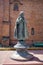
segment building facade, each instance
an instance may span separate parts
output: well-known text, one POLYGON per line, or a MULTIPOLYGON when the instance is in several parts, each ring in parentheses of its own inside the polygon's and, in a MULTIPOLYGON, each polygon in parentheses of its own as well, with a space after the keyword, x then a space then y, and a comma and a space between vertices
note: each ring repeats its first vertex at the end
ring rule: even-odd
POLYGON ((28 40, 25 40, 29 43, 31 43, 33 41, 43 41, 43 0, 0 0, 0 43, 4 44, 2 45, 7 45, 7 47, 10 43, 14 43, 16 40, 14 37, 14 28, 16 20, 19 15, 20 11, 24 11, 25 16, 27 23, 27 25, 29 36, 28 40))

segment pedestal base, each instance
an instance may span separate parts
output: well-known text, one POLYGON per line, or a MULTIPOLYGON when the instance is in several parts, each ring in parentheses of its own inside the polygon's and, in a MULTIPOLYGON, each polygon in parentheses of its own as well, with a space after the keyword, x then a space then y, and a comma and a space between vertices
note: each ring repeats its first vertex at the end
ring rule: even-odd
POLYGON ((33 58, 33 55, 28 53, 28 52, 24 50, 25 51, 21 50, 23 51, 14 51, 14 52, 11 57, 11 59, 17 60, 21 60, 21 61, 25 60, 29 60, 33 58))

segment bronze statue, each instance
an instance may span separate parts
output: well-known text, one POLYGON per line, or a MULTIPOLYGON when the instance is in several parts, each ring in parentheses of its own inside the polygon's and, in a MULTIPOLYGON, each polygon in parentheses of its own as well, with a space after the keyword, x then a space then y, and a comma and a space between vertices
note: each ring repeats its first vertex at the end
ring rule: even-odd
POLYGON ((26 29, 27 25, 26 27, 26 22, 24 17, 24 13, 25 12, 21 11, 18 18, 17 18, 14 30, 14 36, 16 39, 23 40, 27 38, 28 38, 27 27, 26 29))

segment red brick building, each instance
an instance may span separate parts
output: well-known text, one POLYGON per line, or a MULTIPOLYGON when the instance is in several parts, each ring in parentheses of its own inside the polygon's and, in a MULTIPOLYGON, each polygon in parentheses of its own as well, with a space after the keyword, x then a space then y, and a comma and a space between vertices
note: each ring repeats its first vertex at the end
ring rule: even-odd
POLYGON ((32 40, 35 41, 43 41, 43 0, 14 0, 13 2, 13 0, 0 0, 0 43, 2 43, 4 45, 9 45, 9 43, 14 43, 15 42, 14 35, 14 29, 15 23, 20 11, 23 10, 25 14, 25 17, 27 22, 27 26, 29 34, 29 36, 28 40, 25 41, 32 42, 32 40), (14 4, 17 3, 18 5, 18 11, 14 11, 14 4), (9 19, 9 13, 10 15, 10 22, 9 19), (10 14, 9 11, 9 7, 10 9, 10 14), (3 39, 7 38, 6 39, 6 40, 3 39), (9 1, 10 1, 10 5, 9 2, 9 1))

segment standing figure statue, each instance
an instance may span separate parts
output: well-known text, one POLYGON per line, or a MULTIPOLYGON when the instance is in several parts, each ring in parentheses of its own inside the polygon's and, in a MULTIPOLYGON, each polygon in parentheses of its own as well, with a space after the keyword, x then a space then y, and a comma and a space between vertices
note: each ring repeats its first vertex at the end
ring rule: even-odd
POLYGON ((21 11, 18 18, 17 18, 14 30, 14 36, 18 41, 16 45, 13 47, 16 49, 11 57, 12 59, 21 60, 31 60, 29 59, 33 58, 33 56, 27 52, 27 50, 28 46, 26 45, 25 40, 26 39, 28 38, 28 34, 26 22, 24 17, 24 13, 25 12, 21 11))
POLYGON ((24 40, 28 38, 27 27, 26 29, 27 25, 26 27, 26 22, 24 17, 24 13, 25 12, 21 11, 18 18, 17 18, 14 30, 14 37, 19 40, 24 40))

